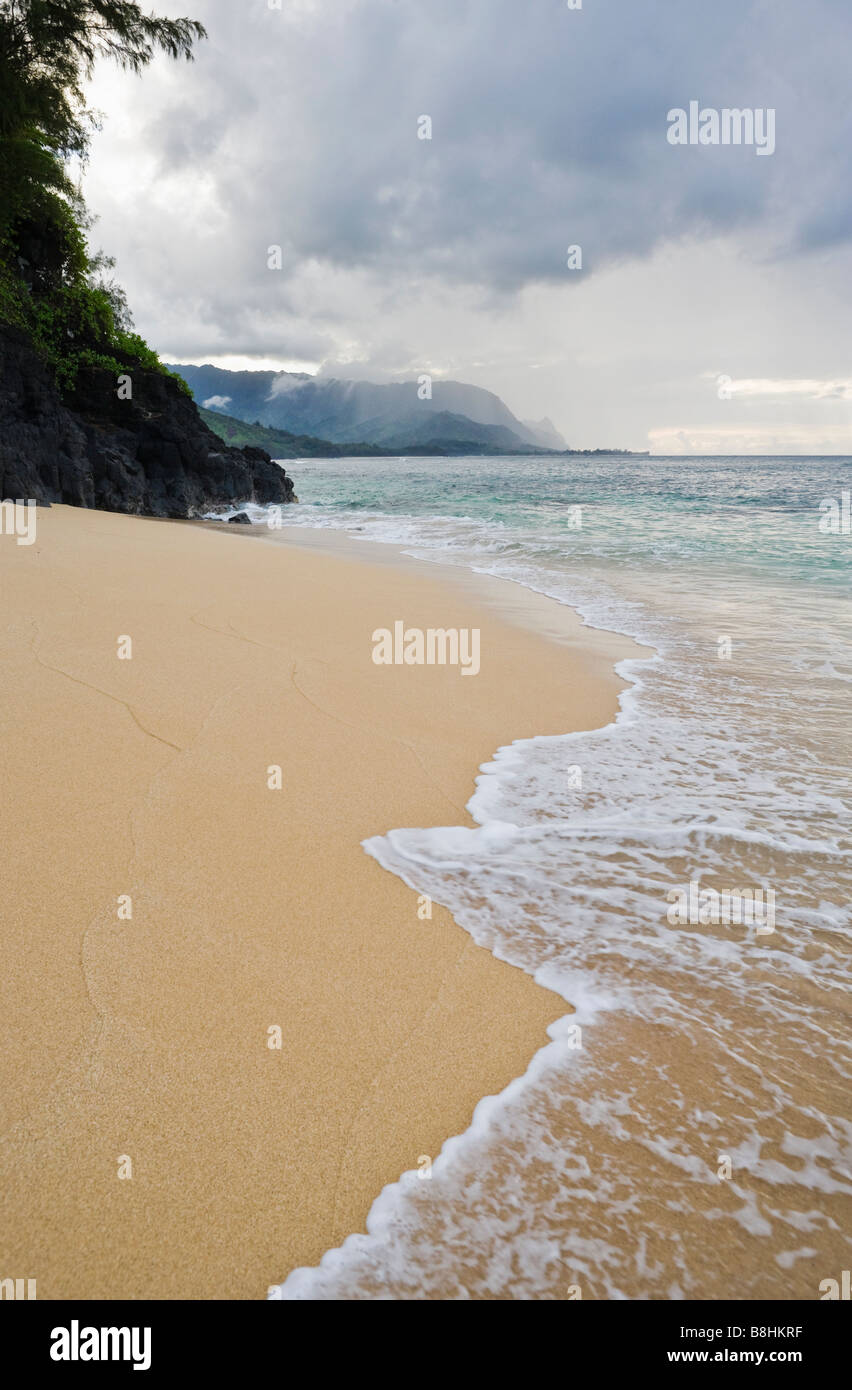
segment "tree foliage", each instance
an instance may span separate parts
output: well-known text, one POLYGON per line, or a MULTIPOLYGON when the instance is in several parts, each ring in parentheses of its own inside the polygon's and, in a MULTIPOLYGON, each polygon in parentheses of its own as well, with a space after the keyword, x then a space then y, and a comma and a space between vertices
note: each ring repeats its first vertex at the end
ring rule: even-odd
POLYGON ((113 279, 105 277, 113 262, 89 255, 86 234, 90 224, 82 200, 67 172, 69 159, 85 160, 96 119, 86 105, 85 84, 99 58, 111 59, 130 72, 140 73, 160 51, 175 59, 192 60, 194 43, 206 36, 202 25, 186 18, 168 19, 146 14, 134 0, 0 0, 0 317, 28 329, 56 367, 61 384, 72 385, 77 366, 99 360, 124 365, 121 357, 156 366, 156 356, 133 334, 126 299, 113 279))

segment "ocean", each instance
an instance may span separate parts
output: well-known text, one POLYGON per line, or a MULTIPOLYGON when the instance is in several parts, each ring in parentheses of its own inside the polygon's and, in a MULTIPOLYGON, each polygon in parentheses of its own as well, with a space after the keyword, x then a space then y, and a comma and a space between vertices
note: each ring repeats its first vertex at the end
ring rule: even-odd
POLYGON ((448 1140, 427 1181, 411 1172, 378 1194, 367 1225, 314 1268, 293 1271, 274 1296, 282 1299, 437 1298, 556 1299, 819 1298, 818 1285, 849 1267, 852 1154, 849 972, 852 889, 852 623, 851 458, 570 457, 304 460, 287 463, 301 499, 284 524, 338 529, 436 561, 507 579, 574 607, 588 625, 631 636, 653 650, 618 667, 627 684, 616 721, 594 732, 541 736, 498 749, 479 773, 469 809, 477 827, 392 828, 363 846, 381 865, 449 909, 474 939, 566 999, 566 1014, 526 1072, 500 1096, 483 1098, 466 1133, 448 1140))

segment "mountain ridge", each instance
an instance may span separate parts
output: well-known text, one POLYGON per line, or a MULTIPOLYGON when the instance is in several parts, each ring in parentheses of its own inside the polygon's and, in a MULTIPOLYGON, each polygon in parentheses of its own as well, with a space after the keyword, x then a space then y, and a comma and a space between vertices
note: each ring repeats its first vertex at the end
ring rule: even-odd
MULTIPOLYGON (((338 444, 314 436, 300 435, 232 417, 217 410, 197 406, 198 412, 205 424, 231 447, 258 447, 278 459, 361 457, 398 457, 402 456, 429 457, 474 454, 499 456, 516 453, 517 449, 507 449, 475 439, 431 436, 422 442, 407 440, 404 445, 382 446, 359 441, 348 441, 338 444)), ((463 417, 433 416, 432 420, 462 421, 463 417)), ((546 449, 536 450, 531 447, 524 447, 524 453, 547 453, 546 449)), ((463 419, 463 424, 472 428, 472 423, 463 419)))
POLYGON ((526 423, 518 419, 498 396, 484 388, 451 381, 414 381, 382 384, 271 371, 233 371, 208 364, 172 364, 168 368, 185 380, 199 405, 251 423, 340 444, 355 440, 397 449, 438 439, 456 438, 510 451, 567 447, 550 422, 526 423))

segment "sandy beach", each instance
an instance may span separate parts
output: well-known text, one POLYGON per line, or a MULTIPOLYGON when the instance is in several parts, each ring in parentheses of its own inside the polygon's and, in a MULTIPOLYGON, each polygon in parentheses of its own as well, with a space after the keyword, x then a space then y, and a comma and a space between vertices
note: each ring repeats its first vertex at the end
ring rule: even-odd
MULTIPOLYGON (((395 827, 471 824, 465 809, 479 765, 512 739, 600 726, 613 716, 620 684, 612 664, 631 644, 589 632, 562 609, 563 646, 521 624, 492 597, 410 562, 339 554, 196 525, 57 507, 39 511, 37 543, 27 548, 0 537, 2 595, 4 928, 0 1262, 5 1273, 38 1279, 38 1298, 263 1298, 271 1285, 360 1229, 380 1189, 467 1127, 475 1104, 523 1072, 565 1003, 480 947, 436 904, 430 920, 418 917, 418 897, 364 853, 360 841, 395 827), (400 619, 413 626, 481 629, 481 672, 467 680, 456 667, 375 666, 370 634, 400 619)), ((539 626, 556 621, 542 599, 539 626)))

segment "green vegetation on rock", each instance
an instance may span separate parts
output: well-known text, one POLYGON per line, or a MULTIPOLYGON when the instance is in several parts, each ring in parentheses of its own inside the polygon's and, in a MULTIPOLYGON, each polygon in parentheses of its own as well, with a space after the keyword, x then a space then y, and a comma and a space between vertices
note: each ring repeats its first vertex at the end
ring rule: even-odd
POLYGON ((87 236, 92 223, 66 169, 69 158, 84 162, 95 117, 86 107, 83 85, 102 55, 138 74, 159 51, 191 60, 193 42, 206 36, 202 26, 191 20, 150 17, 128 0, 0 0, 0 322, 23 329, 52 368, 61 392, 70 397, 82 368, 103 368, 117 375, 137 367, 166 373, 156 353, 134 332, 124 294, 111 278, 112 260, 90 252, 87 236))
POLYGON ((228 444, 237 447, 249 445, 261 448, 277 459, 288 459, 312 457, 330 458, 335 457, 388 456, 391 452, 369 444, 337 445, 322 439, 267 427, 257 422, 253 424, 198 406, 200 415, 209 428, 228 444))

